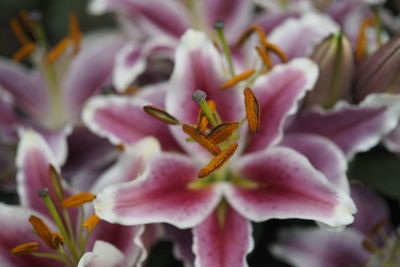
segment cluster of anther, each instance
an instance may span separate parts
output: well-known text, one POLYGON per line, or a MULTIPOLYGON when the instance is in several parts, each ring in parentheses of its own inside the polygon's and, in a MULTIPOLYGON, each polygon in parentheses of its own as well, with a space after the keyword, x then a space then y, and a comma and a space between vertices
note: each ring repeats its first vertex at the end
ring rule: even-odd
MULTIPOLYGON (((43 29, 40 25, 39 21, 40 19, 40 15, 36 13, 29 13, 25 11, 21 12, 19 17, 11 19, 10 24, 15 35, 22 47, 13 55, 13 60, 18 61, 22 61, 32 54, 37 48, 37 43, 42 43, 46 48, 46 39, 44 35, 43 29)), ((45 62, 47 64, 52 64, 59 58, 62 53, 68 49, 68 47, 72 46, 72 55, 76 55, 80 49, 81 41, 81 33, 79 27, 77 18, 75 14, 70 14, 69 19, 69 34, 65 37, 46 55, 45 62)))
POLYGON ((23 255, 30 254, 39 257, 50 258, 58 260, 69 266, 76 266, 80 258, 86 250, 86 246, 91 232, 100 220, 98 216, 94 214, 88 217, 88 219, 82 223, 78 231, 72 227, 71 220, 67 209, 79 207, 81 208, 82 219, 84 217, 82 205, 94 200, 96 196, 89 192, 82 192, 65 198, 65 196, 61 181, 61 178, 53 166, 49 165, 49 176, 51 180, 52 188, 55 194, 55 199, 51 197, 47 188, 40 189, 38 194, 42 199, 49 211, 57 227, 60 232, 52 232, 44 220, 34 215, 29 216, 29 221, 38 237, 49 247, 55 252, 53 253, 46 253, 38 251, 40 247, 38 242, 29 242, 16 246, 10 250, 15 255, 23 255), (83 226, 88 230, 83 234, 83 226), (54 201, 59 204, 58 208, 54 201), (68 250, 64 249, 65 244, 68 250))
MULTIPOLYGON (((200 90, 196 90, 193 94, 193 100, 200 106, 197 118, 197 125, 184 124, 163 110, 153 106, 145 106, 144 110, 154 117, 169 124, 177 125, 181 125, 183 130, 189 137, 188 141, 195 141, 214 155, 210 162, 200 170, 198 176, 202 178, 221 168, 234 154, 238 146, 235 141, 238 137, 236 130, 240 127, 241 123, 237 122, 222 122, 216 108, 215 101, 206 101, 206 93, 200 90)), ((256 134, 259 130, 260 114, 259 105, 257 100, 250 88, 245 88, 244 93, 246 112, 246 118, 248 122, 250 131, 256 134)))

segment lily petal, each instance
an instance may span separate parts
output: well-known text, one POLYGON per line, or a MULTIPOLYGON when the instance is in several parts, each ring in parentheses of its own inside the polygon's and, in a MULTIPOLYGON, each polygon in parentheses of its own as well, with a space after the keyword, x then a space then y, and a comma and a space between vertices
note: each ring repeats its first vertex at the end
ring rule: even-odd
POLYGON ((316 45, 330 34, 339 32, 339 26, 327 16, 317 13, 307 12, 299 18, 290 18, 285 21, 274 29, 269 36, 269 41, 282 49, 286 53, 289 58, 301 57, 310 55, 315 45, 316 45))
POLYGON ((53 230, 56 229, 50 220, 47 220, 44 215, 32 210, 18 206, 13 206, 0 203, 0 214, 1 218, 0 225, 0 240, 1 244, 0 253, 0 261, 3 266, 13 267, 46 266, 57 266, 58 262, 54 260, 41 258, 32 256, 31 255, 17 256, 10 253, 11 249, 21 244, 29 242, 39 242, 40 252, 51 252, 51 250, 32 230, 32 226, 28 220, 31 215, 35 215, 45 220, 46 224, 53 230))
POLYGON ((66 111, 65 112, 70 118, 75 120, 79 117, 81 109, 87 99, 99 91, 104 84, 109 80, 114 64, 114 58, 116 54, 122 46, 122 39, 113 34, 99 34, 91 37, 84 41, 81 50, 71 63, 66 74, 63 85, 63 99, 66 111))
POLYGON ((346 175, 347 167, 347 160, 341 149, 328 139, 314 134, 286 134, 283 139, 280 145, 292 148, 306 157, 314 167, 325 175, 328 180, 346 192, 350 192, 348 179, 346 175))
POLYGON ((242 177, 258 184, 258 188, 249 189, 236 187, 228 183, 224 188, 228 202, 243 216, 251 220, 258 221, 263 221, 268 219, 277 218, 283 219, 290 218, 296 218, 316 220, 333 227, 337 227, 352 223, 354 219, 352 215, 356 210, 355 205, 348 195, 328 182, 324 176, 313 168, 307 159, 293 150, 281 147, 275 147, 267 150, 250 154, 240 159, 234 166, 242 177))
POLYGON ((170 1, 154 0, 143 1, 137 0, 123 1, 125 0, 93 0, 89 6, 89 11, 94 14, 101 14, 107 11, 121 11, 138 24, 138 28, 144 29, 150 35, 164 34, 176 37, 182 35, 189 26, 188 10, 186 10, 185 6, 179 1, 174 0, 170 1))
MULTIPOLYGON (((48 188, 50 196, 56 204, 58 206, 56 199, 55 192, 52 185, 49 172, 49 165, 51 164, 57 168, 59 167, 50 148, 42 136, 30 129, 20 131, 20 136, 21 140, 18 147, 17 153, 16 164, 18 169, 17 178, 17 190, 22 205, 32 208, 41 212, 44 214, 49 214, 47 207, 38 195, 38 191, 43 188, 48 188)), ((67 197, 70 194, 68 188, 64 187, 67 197)))
POLYGON ((175 257, 183 261, 185 267, 194 267, 195 256, 192 250, 193 240, 193 235, 191 229, 180 229, 168 224, 163 224, 163 228, 167 237, 173 241, 174 248, 173 252, 175 257))
POLYGON ((340 102, 335 106, 333 110, 325 111, 319 109, 315 109, 304 113, 297 116, 287 130, 293 132, 304 132, 318 134, 328 138, 341 148, 348 158, 351 158, 355 153, 365 151, 376 145, 381 139, 397 126, 400 114, 400 96, 396 95, 376 94, 371 94, 359 105, 350 105, 344 102, 340 102))
POLYGON ((223 21, 225 25, 225 33, 227 37, 229 43, 233 43, 245 29, 247 26, 248 28, 252 15, 252 5, 251 1, 243 0, 206 0, 201 2, 203 15, 205 19, 208 24, 210 29, 212 29, 215 22, 219 20, 223 21))
POLYGON ((317 79, 318 73, 318 69, 314 62, 304 58, 292 60, 290 63, 276 66, 267 76, 261 77, 254 86, 253 90, 260 104, 260 132, 256 135, 252 136, 251 142, 248 148, 249 151, 253 151, 263 149, 272 144, 276 144, 282 137, 283 124, 287 117, 297 111, 298 101, 305 95, 306 91, 312 89, 317 79))
POLYGON ((298 267, 318 267, 322 266, 327 267, 350 266, 364 266, 368 260, 370 255, 361 245, 364 236, 355 230, 348 228, 341 232, 334 232, 326 231, 316 228, 311 229, 293 229, 282 232, 279 243, 272 248, 273 254, 298 267))
MULTIPOLYGON (((171 87, 167 92, 166 107, 168 112, 183 122, 187 123, 196 124, 199 105, 192 100, 192 95, 195 90, 203 90, 207 95, 207 99, 215 101, 217 110, 223 121, 240 121, 244 116, 243 103, 241 93, 234 89, 220 90, 219 87, 225 82, 222 67, 222 58, 212 43, 204 33, 192 30, 188 30, 183 36, 176 52, 175 62, 175 67, 171 79, 171 87)), ((171 131, 181 145, 188 151, 198 155, 200 151, 206 151, 196 143, 189 143, 185 141, 187 137, 180 127, 170 127, 171 131)))
POLYGON ((118 91, 122 92, 124 90, 138 78, 138 76, 144 72, 147 66, 147 61, 150 57, 159 56, 159 57, 164 56, 170 57, 173 53, 173 49, 175 45, 176 41, 166 37, 157 37, 159 38, 154 38, 149 41, 142 44, 132 41, 124 45, 124 46, 118 53, 115 60, 115 67, 113 73, 113 83, 118 91))
POLYGON ((83 255, 78 264, 77 267, 117 267, 122 264, 124 260, 124 256, 120 250, 116 247, 110 243, 99 240, 95 244, 92 252, 87 252, 83 255))
POLYGON ((203 266, 224 267, 244 267, 249 265, 246 262, 246 255, 252 250, 254 245, 251 234, 251 223, 227 205, 224 217, 223 222, 220 221, 217 210, 216 210, 208 216, 204 222, 194 228, 193 229, 194 241, 193 250, 196 256, 195 265, 197 267, 203 266))
POLYGON ((109 186, 99 194, 94 202, 95 209, 98 216, 103 219, 112 223, 118 223, 126 225, 131 225, 148 223, 165 222, 170 223, 180 228, 187 228, 199 224, 210 213, 217 204, 220 199, 221 195, 217 187, 208 187, 201 189, 189 189, 188 184, 197 178, 198 166, 187 159, 187 157, 169 153, 164 153, 154 157, 149 166, 141 176, 130 182, 109 186))
POLYGON ((24 111, 37 118, 44 115, 48 111, 49 103, 48 95, 45 87, 37 86, 27 69, 26 69, 21 65, 7 59, 0 58, 0 88, 10 93, 14 99, 15 103, 24 111))
POLYGON ((83 121, 92 131, 101 136, 109 139, 114 145, 125 144, 132 144, 148 136, 153 136, 160 140, 165 150, 177 149, 176 143, 170 134, 167 125, 151 117, 143 111, 143 106, 153 104, 144 100, 136 98, 131 98, 124 96, 97 96, 90 99, 83 112, 83 121))

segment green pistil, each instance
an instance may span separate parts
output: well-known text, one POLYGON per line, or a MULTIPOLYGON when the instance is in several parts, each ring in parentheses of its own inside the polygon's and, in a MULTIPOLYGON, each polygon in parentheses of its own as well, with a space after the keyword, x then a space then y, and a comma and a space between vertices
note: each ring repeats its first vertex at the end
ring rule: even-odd
POLYGON ((200 90, 196 90, 192 95, 192 99, 199 105, 209 121, 213 127, 219 126, 218 125, 218 123, 215 118, 213 112, 211 112, 206 100, 207 95, 204 91, 200 90))
POLYGON ((225 54, 227 61, 229 70, 231 77, 234 77, 235 76, 235 72, 233 64, 231 52, 226 40, 224 32, 224 25, 223 21, 218 20, 214 25, 214 28, 217 32, 217 34, 222 46, 224 54, 225 54))
POLYGON ((73 267, 74 265, 65 254, 63 255, 48 253, 38 252, 34 252, 30 254, 37 257, 52 259, 54 259, 62 262, 69 266, 71 266, 73 267))

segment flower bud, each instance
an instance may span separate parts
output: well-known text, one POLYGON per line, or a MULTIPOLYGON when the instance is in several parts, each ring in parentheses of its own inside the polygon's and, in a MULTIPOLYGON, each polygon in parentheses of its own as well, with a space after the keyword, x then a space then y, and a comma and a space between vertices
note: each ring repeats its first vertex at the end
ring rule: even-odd
POLYGON ((350 96, 350 89, 354 66, 353 55, 351 46, 347 38, 341 32, 337 34, 332 34, 322 41, 315 49, 311 57, 318 65, 320 70, 319 77, 315 86, 308 94, 305 101, 305 105, 308 106, 319 105, 325 108, 332 108, 336 102, 341 99, 348 99, 350 96))
POLYGON ((368 94, 375 93, 400 93, 400 37, 397 36, 381 47, 374 53, 366 58, 357 66, 355 76, 355 100, 358 102, 365 98, 368 94))

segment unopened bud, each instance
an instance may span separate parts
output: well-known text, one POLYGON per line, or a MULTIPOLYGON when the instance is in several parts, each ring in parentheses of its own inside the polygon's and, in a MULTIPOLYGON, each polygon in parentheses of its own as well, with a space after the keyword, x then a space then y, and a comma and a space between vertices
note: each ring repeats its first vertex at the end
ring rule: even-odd
POLYGON ((315 86, 312 91, 310 91, 305 100, 305 105, 308 106, 318 105, 327 108, 332 108, 339 99, 350 99, 351 84, 354 67, 354 63, 351 46, 348 40, 341 32, 337 34, 332 34, 320 43, 315 49, 310 58, 318 64, 320 71, 319 77, 315 86))
POLYGON ((375 93, 400 93, 400 36, 394 38, 380 48, 374 53, 365 59, 357 66, 355 76, 355 100, 358 102, 365 98, 368 94, 375 93))

